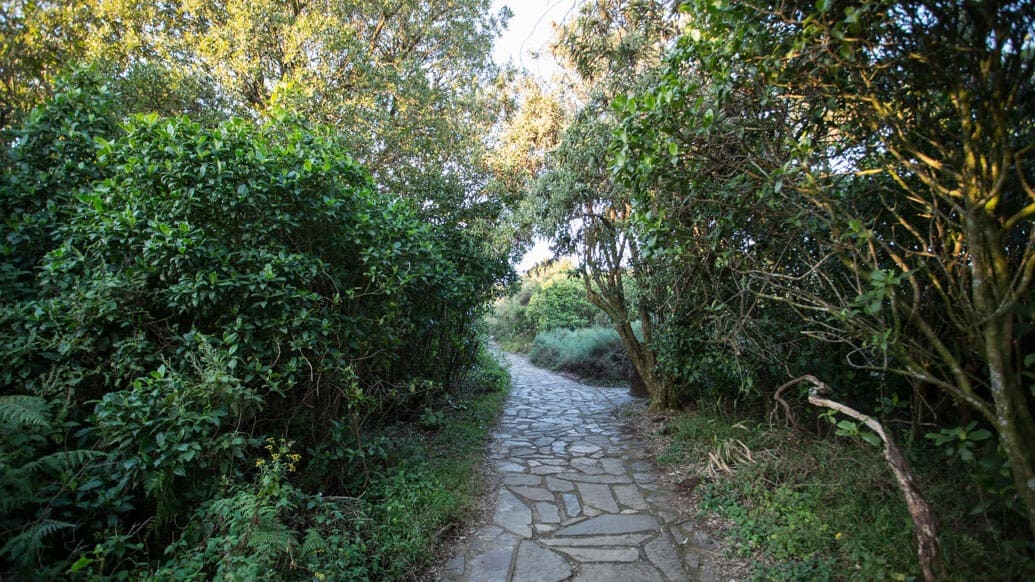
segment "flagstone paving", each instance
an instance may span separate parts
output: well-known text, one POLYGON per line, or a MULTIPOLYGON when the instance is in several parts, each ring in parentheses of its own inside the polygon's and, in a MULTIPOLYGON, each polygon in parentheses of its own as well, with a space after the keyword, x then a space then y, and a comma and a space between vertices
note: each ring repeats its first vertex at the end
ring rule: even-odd
POLYGON ((634 438, 620 430, 619 410, 633 400, 624 388, 589 387, 533 366, 523 357, 509 354, 513 386, 501 423, 495 434, 490 457, 500 478, 491 522, 469 537, 462 549, 438 573, 442 580, 460 582, 522 581, 557 582, 564 580, 607 581, 676 581, 714 579, 706 565, 712 539, 694 528, 673 506, 674 492, 660 485, 651 463, 634 438))

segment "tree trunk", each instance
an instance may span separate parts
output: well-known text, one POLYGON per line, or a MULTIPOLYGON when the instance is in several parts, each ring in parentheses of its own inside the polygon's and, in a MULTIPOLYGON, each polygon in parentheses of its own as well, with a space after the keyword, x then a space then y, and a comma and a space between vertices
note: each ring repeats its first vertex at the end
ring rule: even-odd
POLYGON ((984 358, 988 366, 988 384, 995 410, 994 424, 1011 468, 1017 492, 1025 506, 1031 534, 1035 536, 1035 437, 1035 424, 1018 371, 1019 365, 1014 353, 1013 311, 1002 308, 1001 303, 1012 291, 1011 275, 996 222, 977 204, 968 213, 966 223, 967 235, 971 243, 971 291, 976 314, 981 322, 984 358))
POLYGON ((990 362, 990 383, 996 411, 996 428, 999 435, 999 442, 1006 454, 1011 468, 1017 492, 1025 506, 1031 534, 1035 537, 1035 447, 1035 438, 1032 419, 1021 384, 1012 373, 1005 374, 990 362))
POLYGON ((663 409, 675 407, 676 401, 672 387, 654 372, 654 358, 647 347, 636 337, 631 325, 627 322, 622 324, 616 323, 615 327, 628 352, 634 367, 640 376, 651 401, 649 406, 653 409, 663 409))
POLYGON ((629 394, 634 397, 649 397, 650 394, 642 377, 636 367, 630 364, 630 370, 628 379, 630 384, 629 394))

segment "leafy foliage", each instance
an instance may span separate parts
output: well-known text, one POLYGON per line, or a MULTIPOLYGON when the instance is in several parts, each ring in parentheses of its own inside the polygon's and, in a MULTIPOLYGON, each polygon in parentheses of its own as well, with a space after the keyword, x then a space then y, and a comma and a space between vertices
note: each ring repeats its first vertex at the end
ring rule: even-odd
MULTIPOLYGON (((748 419, 763 411, 809 434, 829 432, 802 403, 807 395, 777 392, 787 379, 815 373, 837 388, 837 400, 874 413, 922 459, 952 457, 1007 511, 993 518, 1001 536, 1029 540, 1035 526, 1032 448, 1035 410, 1028 366, 1032 269, 1032 77, 1031 3, 913 1, 836 3, 686 1, 672 15, 663 2, 601 1, 586 3, 560 26, 554 53, 567 68, 568 92, 555 100, 575 104, 527 194, 526 207, 537 209, 540 231, 552 237, 556 250, 578 253, 586 290, 618 330, 657 407, 716 403, 741 408, 748 419), (635 298, 623 294, 626 278, 638 282, 635 298), (642 339, 632 336, 629 322, 642 322, 642 339), (926 424, 938 428, 925 440, 926 424)), ((788 530, 811 528, 796 516, 813 513, 820 498, 775 488, 761 502, 788 507, 788 530)), ((767 576, 833 576, 832 563, 786 547, 793 568, 767 576)), ((833 436, 877 440, 857 422, 830 417, 833 436)), ((893 574, 877 568, 874 578, 893 574)), ((962 500, 941 498, 949 507, 962 500)))
MULTIPOLYGON (((799 330, 815 338, 848 348, 849 366, 899 375, 903 384, 934 386, 993 425, 1013 470, 1017 495, 1035 508, 1031 446, 1035 433, 1031 399, 1018 380, 1022 365, 1015 351, 1026 316, 1021 297, 1028 293, 1033 250, 1029 240, 1031 187, 1029 104, 1014 109, 1011 95, 1031 95, 1032 50, 1027 28, 1034 8, 1027 2, 1006 6, 990 3, 972 10, 957 3, 917 1, 849 5, 777 3, 764 7, 740 3, 688 2, 681 7, 691 25, 673 47, 652 88, 615 101, 622 119, 613 147, 616 175, 633 193, 638 236, 659 244, 663 272, 689 263, 697 272, 681 295, 729 311, 716 326, 749 368, 790 368, 789 351, 767 351, 759 339, 770 329, 799 330), (985 165, 979 159, 1000 159, 1003 164, 985 165)), ((845 398, 866 398, 874 388, 849 385, 845 398)), ((813 343, 805 352, 838 352, 813 343)), ((1030 529, 1035 530, 1035 511, 1027 510, 1030 529)))
POLYGON ((557 278, 545 282, 539 290, 530 297, 526 310, 526 316, 534 323, 537 330, 546 331, 562 328, 573 329, 590 326, 599 312, 586 298, 585 288, 580 281, 569 278, 557 278))
MULTIPOLYGON (((102 577, 152 570, 160 577, 287 575, 300 558, 312 572, 391 572, 377 555, 391 552, 374 533, 341 535, 381 511, 378 500, 359 510, 308 491, 358 494, 375 485, 401 458, 375 457, 391 445, 373 432, 422 410, 437 410, 471 383, 497 383, 494 374, 470 370, 486 368, 477 324, 481 307, 509 270, 476 236, 448 221, 430 220, 412 199, 380 191, 344 147, 340 133, 280 110, 261 122, 233 119, 210 126, 153 114, 122 117, 112 93, 85 73, 11 135, 0 190, 5 211, 0 339, 3 369, 0 407, 3 504, 0 572, 64 575, 70 569, 102 577), (331 450, 375 455, 339 467, 331 450), (263 442, 273 447, 264 463, 252 463, 263 442), (171 547, 167 564, 159 560, 164 547, 171 547), (184 530, 177 516, 193 516, 184 530)), ((410 572, 427 558, 428 540, 409 540, 415 552, 404 568, 410 572)), ((456 518, 460 501, 445 499, 435 527, 456 518)), ((399 507, 425 503, 427 498, 406 498, 399 507)))

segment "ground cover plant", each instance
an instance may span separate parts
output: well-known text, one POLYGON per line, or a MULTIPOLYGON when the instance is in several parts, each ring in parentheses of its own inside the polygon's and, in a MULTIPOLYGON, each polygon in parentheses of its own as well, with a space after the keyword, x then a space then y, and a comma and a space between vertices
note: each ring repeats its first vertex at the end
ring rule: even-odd
MULTIPOLYGON (((752 577, 761 580, 911 580, 920 574, 912 544, 912 524, 907 510, 877 448, 859 438, 834 436, 837 427, 824 419, 819 427, 828 437, 774 425, 751 415, 711 406, 703 406, 696 410, 675 415, 663 431, 671 436, 658 461, 666 470, 680 473, 699 513, 721 515, 729 525, 723 533, 733 554, 752 562, 752 577)), ((1004 580, 1029 578, 1035 567, 1024 544, 1002 528, 1004 522, 1023 528, 1023 521, 968 472, 962 459, 945 457, 919 443, 910 451, 922 486, 939 509, 944 555, 952 580, 968 580, 979 576, 1004 580)))

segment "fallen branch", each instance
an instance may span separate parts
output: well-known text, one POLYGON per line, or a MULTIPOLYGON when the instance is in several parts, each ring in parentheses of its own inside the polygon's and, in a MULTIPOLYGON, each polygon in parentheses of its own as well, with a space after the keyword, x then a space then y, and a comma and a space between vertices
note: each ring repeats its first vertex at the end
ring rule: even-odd
POLYGON ((833 410, 861 422, 880 437, 884 444, 884 455, 906 500, 908 510, 914 523, 914 532, 918 545, 917 554, 924 580, 931 582, 947 579, 937 535, 937 519, 929 504, 920 492, 909 464, 899 448, 878 421, 843 404, 826 398, 833 393, 829 386, 812 375, 804 375, 785 384, 777 390, 777 395, 791 385, 807 382, 813 385, 808 396, 808 401, 816 406, 833 410))

